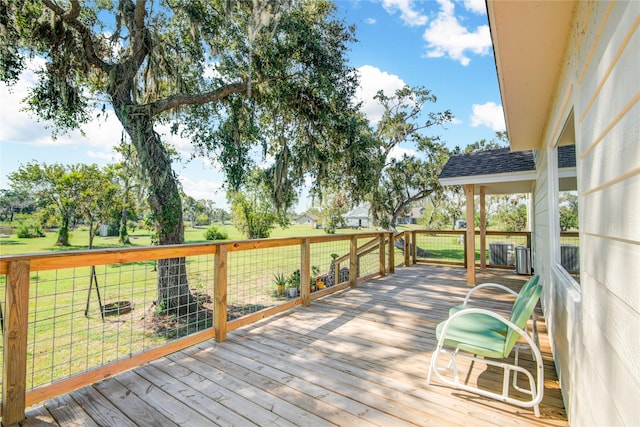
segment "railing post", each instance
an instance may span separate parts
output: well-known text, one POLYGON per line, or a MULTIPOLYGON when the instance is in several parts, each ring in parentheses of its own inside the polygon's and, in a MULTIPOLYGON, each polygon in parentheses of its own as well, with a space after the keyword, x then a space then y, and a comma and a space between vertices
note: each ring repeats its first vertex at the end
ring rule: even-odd
POLYGON ((4 363, 2 393, 2 409, 3 425, 16 425, 25 418, 26 392, 27 340, 28 322, 29 290, 29 282, 30 264, 29 260, 17 260, 9 262, 6 278, 5 301, 5 311, 3 338, 4 363))
POLYGON ((485 204, 486 194, 486 186, 480 186, 480 245, 480 266, 482 269, 486 269, 486 208, 485 204))
POLYGON ((404 263, 405 267, 411 266, 410 265, 410 246, 410 232, 406 231, 404 233, 404 263))
POLYGON ((412 255, 412 264, 416 264, 417 262, 417 233, 414 229, 411 233, 412 255))
POLYGON ((465 268, 467 268, 467 235, 466 231, 462 234, 463 240, 462 238, 463 243, 464 263, 463 263, 465 268))
POLYGON ((394 252, 395 246, 395 236, 393 232, 389 232, 389 246, 388 250, 389 266, 389 272, 394 274, 395 270, 395 256, 394 252))
POLYGON ((350 241, 350 254, 349 261, 350 259, 349 276, 350 287, 357 287, 357 258, 356 260, 357 252, 357 236, 352 234, 350 241))
POLYGON ((304 238, 301 245, 301 263, 300 288, 302 303, 303 306, 308 307, 310 304, 310 238, 304 238))
POLYGON ((216 342, 221 342, 226 341, 227 331, 227 274, 228 268, 227 257, 228 253, 226 244, 219 244, 215 253, 214 272, 214 316, 215 338, 216 342))
POLYGON ((381 276, 382 276, 386 275, 385 258, 385 235, 386 234, 382 233, 379 236, 379 271, 381 276))

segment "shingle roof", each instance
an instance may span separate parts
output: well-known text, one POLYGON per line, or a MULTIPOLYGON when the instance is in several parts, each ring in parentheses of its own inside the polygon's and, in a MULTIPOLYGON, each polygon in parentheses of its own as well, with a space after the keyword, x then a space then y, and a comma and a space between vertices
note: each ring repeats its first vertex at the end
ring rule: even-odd
MULTIPOLYGON (((439 176, 441 178, 450 178, 480 175, 488 175, 531 171, 535 171, 535 162, 532 150, 511 152, 509 148, 481 151, 465 154, 451 156, 439 176)), ((558 164, 559 168, 575 167, 575 145, 558 147, 558 164)))
POLYGON ((487 175, 503 173, 509 173, 535 170, 535 165, 532 151, 525 151, 511 152, 509 148, 503 148, 501 149, 482 151, 459 155, 450 157, 447 163, 440 174, 440 178, 447 178, 480 175, 487 175))
POLYGON ((558 168, 576 167, 576 162, 575 145, 569 145, 565 146, 558 147, 558 168))

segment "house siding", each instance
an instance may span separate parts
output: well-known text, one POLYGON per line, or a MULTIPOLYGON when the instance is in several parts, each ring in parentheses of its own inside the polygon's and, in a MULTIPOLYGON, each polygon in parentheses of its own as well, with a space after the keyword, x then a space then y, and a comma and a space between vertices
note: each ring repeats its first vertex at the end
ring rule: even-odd
POLYGON ((534 268, 542 275, 545 288, 542 300, 551 337, 553 350, 570 422, 574 425, 633 425, 638 423, 640 395, 640 243, 640 78, 640 2, 578 2, 572 36, 566 52, 566 65, 558 83, 541 151, 537 153, 538 177, 535 194, 534 268), (559 132, 572 106, 575 120, 577 168, 580 220, 580 284, 575 283, 558 264, 557 207, 557 179, 554 151, 559 132))

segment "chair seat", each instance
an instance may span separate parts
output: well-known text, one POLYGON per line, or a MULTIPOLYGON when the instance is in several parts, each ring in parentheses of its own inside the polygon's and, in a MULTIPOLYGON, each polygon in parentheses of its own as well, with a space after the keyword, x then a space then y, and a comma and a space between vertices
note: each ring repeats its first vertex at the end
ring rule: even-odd
MULTIPOLYGON (((481 313, 473 313, 454 319, 450 322, 445 340, 445 344, 467 351, 471 353, 493 358, 504 358, 505 342, 508 329, 507 325, 492 317, 481 313)), ((436 329, 436 336, 440 340, 442 330, 446 322, 441 322, 436 329)))
MULTIPOLYGON (((489 316, 483 315, 482 318, 477 321, 481 322, 483 326, 489 329, 498 330, 505 330, 506 332, 506 327, 504 323, 499 320, 489 316)), ((469 306, 459 305, 450 309, 449 313, 449 317, 453 316, 453 315, 462 310, 470 308, 469 306)), ((466 317, 461 318, 466 320, 466 317)))

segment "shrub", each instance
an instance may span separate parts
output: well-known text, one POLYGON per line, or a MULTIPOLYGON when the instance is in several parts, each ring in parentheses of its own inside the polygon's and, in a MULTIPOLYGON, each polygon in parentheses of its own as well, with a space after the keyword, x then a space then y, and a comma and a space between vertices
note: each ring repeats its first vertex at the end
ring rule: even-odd
POLYGON ((211 222, 210 221, 209 217, 205 214, 202 214, 198 216, 197 217, 195 221, 195 222, 197 226, 204 226, 209 224, 211 222))
POLYGON ((212 225, 205 231, 204 236, 206 240, 224 240, 228 239, 228 235, 225 231, 221 230, 220 230, 214 225, 212 225))
POLYGON ((44 237, 45 235, 40 226, 32 221, 28 221, 23 223, 18 227, 17 232, 17 238, 29 238, 44 237))

